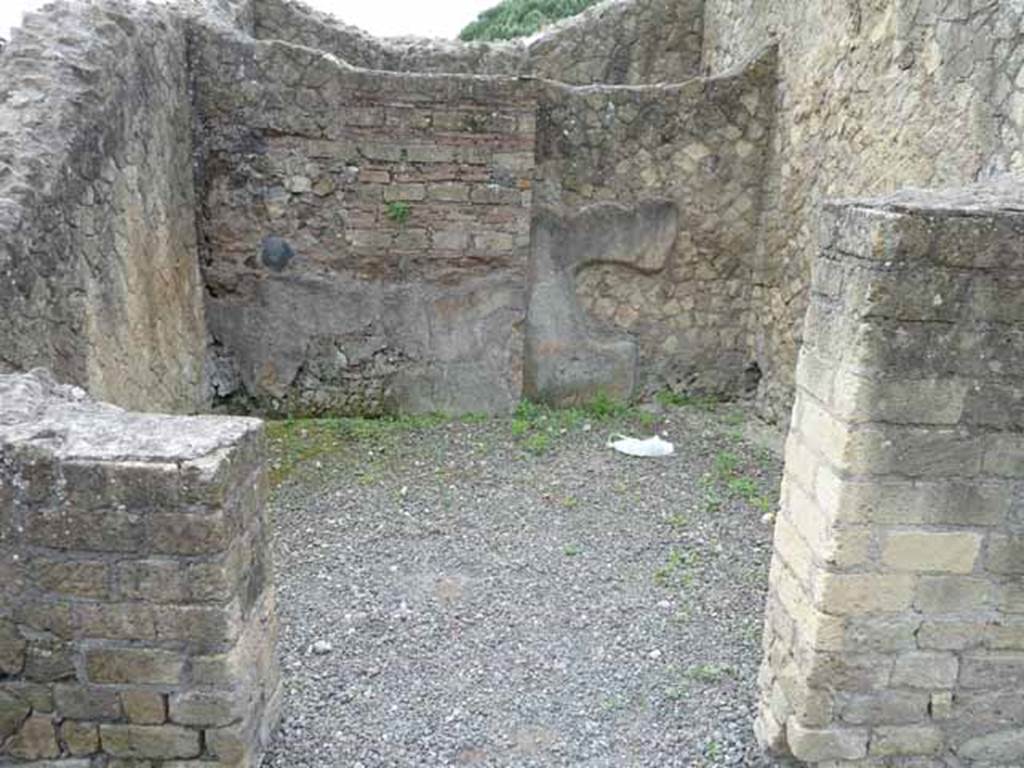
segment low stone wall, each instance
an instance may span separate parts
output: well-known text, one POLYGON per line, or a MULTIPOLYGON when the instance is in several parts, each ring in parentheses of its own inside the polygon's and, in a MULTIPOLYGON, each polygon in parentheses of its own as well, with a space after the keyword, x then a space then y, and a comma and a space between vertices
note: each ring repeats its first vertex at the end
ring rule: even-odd
POLYGON ((0 58, 0 127, 0 316, 0 372, 45 366, 96 395, 127 407, 191 412, 205 403, 206 333, 196 249, 195 197, 192 170, 192 114, 188 89, 186 23, 182 14, 172 9, 112 1, 97 4, 59 3, 38 14, 30 14, 0 58))
POLYGON ((46 373, 0 376, 0 764, 86 766, 256 766, 278 708, 274 608, 264 503, 265 490, 260 422, 250 419, 140 415, 90 401, 81 389, 55 384, 46 373))
POLYGON ((1024 712, 1019 694, 1024 675, 1024 527, 1021 503, 1024 411, 1024 198, 1009 185, 947 193, 909 193, 880 201, 828 205, 822 250, 815 264, 811 303, 797 375, 798 393, 787 447, 782 507, 776 528, 766 632, 760 736, 771 748, 819 766, 1009 766, 1024 763, 1024 712))
POLYGON ((532 75, 574 84, 604 83, 609 84, 676 83, 696 76, 700 70, 704 0, 610 0, 557 24, 528 40, 466 43, 418 38, 379 39, 293 0, 254 0, 255 37, 270 40, 281 40, 328 52, 357 67, 398 72, 460 73, 478 75, 532 75))

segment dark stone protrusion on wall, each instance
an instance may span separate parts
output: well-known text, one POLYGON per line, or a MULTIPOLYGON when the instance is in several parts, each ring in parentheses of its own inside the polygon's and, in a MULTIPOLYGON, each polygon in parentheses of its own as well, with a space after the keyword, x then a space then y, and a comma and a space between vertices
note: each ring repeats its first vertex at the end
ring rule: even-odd
POLYGON ((261 261, 269 269, 275 272, 282 272, 295 255, 291 245, 284 238, 276 236, 267 236, 261 241, 261 261))

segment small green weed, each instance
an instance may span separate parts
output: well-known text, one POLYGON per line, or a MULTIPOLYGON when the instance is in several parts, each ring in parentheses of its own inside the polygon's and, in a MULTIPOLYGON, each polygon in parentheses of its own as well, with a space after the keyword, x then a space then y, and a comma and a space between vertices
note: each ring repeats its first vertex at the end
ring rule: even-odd
POLYGON ((552 439, 549 435, 539 432, 535 432, 526 437, 523 443, 523 447, 530 453, 536 455, 541 455, 548 452, 552 446, 552 439))
POLYGON ((707 395, 692 395, 681 393, 677 393, 667 389, 659 392, 655 395, 655 400, 664 407, 697 407, 707 411, 715 411, 720 403, 720 399, 716 397, 707 395))
POLYGON ((667 524, 673 529, 678 530, 685 528, 689 525, 689 518, 684 514, 680 512, 675 512, 666 519, 667 524))
POLYGON ((690 667, 685 674, 688 678, 703 684, 712 684, 720 682, 725 679, 736 676, 736 669, 728 665, 713 663, 703 663, 690 667))
MULTIPOLYGON (((298 468, 308 462, 335 451, 347 444, 358 442, 386 443, 399 434, 412 430, 436 426, 448 421, 448 417, 438 414, 429 414, 373 418, 359 418, 355 417, 281 420, 267 422, 266 431, 270 461, 270 479, 273 487, 279 485, 298 468)), ((359 477, 360 482, 370 482, 371 472, 359 477)))
POLYGON ((387 217, 392 221, 401 226, 405 224, 411 215, 412 209, 409 203, 396 201, 388 204, 387 209, 387 217))
POLYGON ((698 562, 695 554, 673 548, 670 552, 665 563, 656 570, 653 577, 655 584, 661 587, 670 587, 674 585, 683 586, 688 586, 692 583, 694 576, 693 570, 698 562))
POLYGON ((567 557, 574 557, 579 556, 582 552, 582 548, 575 544, 571 544, 564 547, 563 552, 567 557))

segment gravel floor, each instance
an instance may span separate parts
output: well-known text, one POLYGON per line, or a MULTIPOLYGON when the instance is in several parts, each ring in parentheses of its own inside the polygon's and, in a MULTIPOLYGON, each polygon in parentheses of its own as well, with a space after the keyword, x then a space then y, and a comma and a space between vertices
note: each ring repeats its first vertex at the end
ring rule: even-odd
MULTIPOLYGON (((637 423, 585 422, 564 427, 541 418, 525 428, 511 419, 448 423, 339 440, 336 447, 297 465, 275 493, 276 569, 286 696, 283 723, 264 764, 266 768, 413 766, 585 766, 589 767, 773 766, 759 754, 750 731, 771 531, 761 517, 774 503, 781 463, 773 452, 748 440, 742 410, 680 407, 658 413, 658 426, 677 446, 675 457, 631 460, 604 447, 608 433, 624 427, 639 432, 637 423)), ((293 441, 306 439, 305 428, 293 430, 293 441)))

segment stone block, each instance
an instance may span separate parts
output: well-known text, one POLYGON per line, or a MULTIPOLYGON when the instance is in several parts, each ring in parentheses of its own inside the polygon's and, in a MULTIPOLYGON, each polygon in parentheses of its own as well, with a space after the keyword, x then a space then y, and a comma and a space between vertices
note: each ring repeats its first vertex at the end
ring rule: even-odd
POLYGON ((993 534, 988 537, 986 567, 991 573, 1013 575, 1024 574, 1024 535, 1017 535, 993 534))
POLYGON ((100 734, 103 750, 114 757, 136 759, 157 759, 162 760, 195 758, 201 754, 200 732, 171 725, 161 725, 157 726, 100 724, 100 734))
POLYGON ((57 740, 54 722, 49 715, 32 715, 25 720, 17 731, 4 745, 5 752, 11 756, 24 760, 36 760, 57 758, 60 754, 60 749, 57 740))
POLYGON ((1024 653, 1008 652, 997 652, 995 653, 972 653, 964 655, 959 680, 961 687, 968 689, 984 689, 995 691, 1024 687, 1024 653))
POLYGON ((55 682, 74 677, 76 673, 72 646, 67 643, 57 639, 45 636, 38 636, 29 643, 26 653, 25 665, 22 674, 24 679, 35 682, 55 682))
POLYGON ((836 760, 858 760, 866 756, 868 750, 869 730, 860 728, 842 728, 838 727, 822 729, 804 728, 796 719, 792 718, 787 723, 786 728, 788 743, 793 756, 800 760, 812 763, 836 760))
POLYGON ((985 451, 984 468, 985 473, 1010 478, 1024 478, 1024 441, 1019 434, 999 433, 989 436, 985 451))
POLYGON ((117 691, 106 688, 74 683, 54 685, 54 699, 57 712, 61 717, 76 720, 98 721, 119 719, 122 714, 117 691))
POLYGON ((894 531, 887 534, 882 545, 881 559, 884 565, 898 571, 930 572, 967 574, 973 571, 981 548, 982 539, 981 534, 921 531, 894 531))
POLYGON ((167 706, 165 695, 158 692, 142 689, 121 691, 120 696, 121 705, 125 715, 132 723, 142 725, 158 725, 167 721, 167 706))
POLYGON ((24 665, 27 642, 13 622, 9 620, 0 618, 0 676, 8 675, 13 676, 20 673, 24 665))
POLYGON ((816 602, 824 610, 835 615, 852 615, 868 613, 888 613, 906 610, 911 606, 916 580, 914 576, 907 574, 844 574, 822 573, 817 576, 815 586, 816 602))
POLYGON ((841 369, 836 375, 833 398, 834 413, 837 417, 851 423, 884 422, 894 424, 913 424, 956 425, 960 422, 969 386, 968 381, 955 379, 874 379, 841 369))
POLYGON ((95 639, 136 640, 155 640, 157 636, 156 620, 153 606, 140 603, 99 603, 89 602, 74 605, 73 618, 76 630, 79 636, 95 639))
POLYGON ((934 720, 946 720, 952 717, 954 713, 954 702, 952 693, 948 691, 932 693, 929 703, 929 713, 934 720))
POLYGON ((966 578, 951 576, 922 577, 918 583, 914 599, 914 608, 918 611, 929 614, 957 613, 983 610, 991 604, 993 589, 992 584, 984 579, 966 578))
POLYGON ((953 619, 923 621, 917 635, 918 644, 922 649, 955 651, 983 645, 988 637, 988 623, 983 619, 974 621, 953 619))
POLYGON ((8 737, 17 732, 33 710, 30 703, 0 688, 0 745, 8 737))
POLYGON ((917 644, 916 638, 921 626, 921 619, 912 613, 907 615, 897 613, 878 616, 852 616, 847 619, 844 634, 843 649, 853 652, 889 653, 914 649, 917 644))
POLYGON ((230 543, 231 530, 222 513, 205 514, 171 513, 148 513, 145 519, 147 531, 146 548, 149 553, 161 555, 204 555, 219 554, 226 551, 230 543))
POLYGON ((163 650, 140 648, 97 648, 87 650, 85 656, 86 671, 90 681, 103 684, 134 684, 175 685, 179 683, 184 669, 184 660, 180 654, 163 650))
POLYGON ((77 757, 91 755, 99 751, 99 735, 98 726, 94 723, 88 723, 71 720, 66 720, 60 727, 60 737, 66 746, 70 755, 77 757))
POLYGON ((384 202, 413 201, 420 201, 426 199, 426 186, 422 184, 391 184, 384 188, 383 196, 384 202))
POLYGON ((903 654, 897 657, 892 671, 891 682, 892 686, 923 689, 942 689, 951 688, 956 684, 959 665, 957 657, 948 653, 932 653, 922 652, 903 654))
POLYGON ((197 651, 204 652, 234 643, 239 637, 241 630, 241 618, 239 608, 235 602, 226 606, 209 607, 205 606, 164 606, 155 612, 155 617, 158 636, 165 640, 178 640, 190 642, 197 651))
POLYGON ((242 715, 241 703, 244 699, 240 692, 191 691, 180 694, 171 694, 170 701, 170 721, 183 725, 213 728, 228 726, 240 719, 242 715))
POLYGON ((1003 765, 1015 765, 1024 760, 1024 728, 1011 728, 969 738, 957 746, 957 753, 961 758, 982 764, 1003 765))
POLYGON ((91 561, 64 561, 41 557, 32 559, 30 566, 31 579, 39 589, 63 596, 84 598, 105 599, 109 596, 109 576, 107 563, 91 561))
POLYGON ((873 728, 869 751, 872 756, 888 757, 899 756, 928 756, 937 754, 943 747, 944 739, 942 729, 927 725, 911 725, 909 726, 882 726, 873 728))
POLYGON ((929 699, 926 693, 900 691, 878 691, 870 693, 848 696, 837 709, 837 715, 842 721, 853 725, 894 724, 907 724, 920 723, 929 716, 929 699))

